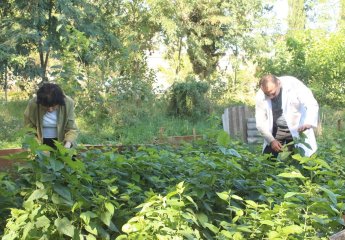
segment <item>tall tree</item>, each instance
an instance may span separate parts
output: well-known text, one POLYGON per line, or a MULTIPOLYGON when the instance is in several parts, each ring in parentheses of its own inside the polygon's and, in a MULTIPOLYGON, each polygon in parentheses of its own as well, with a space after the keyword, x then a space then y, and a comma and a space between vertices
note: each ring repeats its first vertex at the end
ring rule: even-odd
POLYGON ((288 0, 288 24, 289 30, 293 30, 291 31, 297 30, 301 30, 305 29, 306 21, 306 14, 304 4, 305 4, 305 0, 288 0))
POLYGON ((226 51, 230 45, 236 45, 237 49, 242 49, 245 47, 241 43, 241 39, 246 38, 248 33, 252 32, 253 25, 262 12, 263 9, 260 1, 254 1, 242 0, 238 1, 232 0, 228 1, 216 0, 202 0, 198 1, 184 0, 174 0, 176 1, 163 0, 155 1, 151 0, 150 3, 157 19, 161 24, 162 30, 166 38, 169 49, 173 48, 181 54, 181 47, 185 48, 193 67, 194 73, 204 80, 208 80, 216 70, 220 57, 224 56, 226 51))
POLYGON ((340 19, 338 25, 338 29, 340 29, 345 30, 345 0, 340 0, 340 19))
MULTIPOLYGON (((87 24, 85 20, 88 14, 92 16, 90 9, 94 9, 93 5, 88 3, 87 0, 76 1, 60 0, 36 0, 30 1, 18 0, 16 1, 7 1, 12 11, 2 20, 2 30, 1 35, 5 37, 6 41, 1 42, 1 46, 7 46, 7 54, 13 45, 15 48, 15 55, 23 57, 25 62, 32 58, 38 67, 38 73, 43 82, 47 80, 47 74, 49 66, 49 61, 52 56, 62 59, 62 54, 66 53, 66 49, 70 52, 75 52, 79 54, 77 46, 79 41, 83 35, 88 36, 87 32, 79 34, 83 30, 83 25, 87 24), (75 47, 70 47, 72 43, 75 47)), ((94 24, 88 24, 91 30, 94 24)))

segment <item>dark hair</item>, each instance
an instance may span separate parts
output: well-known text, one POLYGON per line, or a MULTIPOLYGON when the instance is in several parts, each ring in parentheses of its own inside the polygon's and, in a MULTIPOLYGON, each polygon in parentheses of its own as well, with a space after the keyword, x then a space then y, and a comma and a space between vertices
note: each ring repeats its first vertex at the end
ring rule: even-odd
POLYGON ((271 74, 270 74, 263 76, 260 80, 259 85, 260 87, 265 88, 266 88, 268 82, 272 82, 273 83, 278 84, 278 79, 275 75, 271 74))
POLYGON ((64 101, 65 96, 62 90, 57 84, 49 83, 45 83, 38 89, 37 94, 37 103, 46 107, 51 107, 57 105, 59 105, 64 106, 65 104, 65 99, 64 101))

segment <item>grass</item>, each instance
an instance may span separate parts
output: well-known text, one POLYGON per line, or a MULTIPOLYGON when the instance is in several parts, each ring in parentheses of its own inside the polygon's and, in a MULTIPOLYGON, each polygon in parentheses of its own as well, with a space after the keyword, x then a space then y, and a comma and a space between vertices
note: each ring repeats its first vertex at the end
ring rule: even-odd
MULTIPOLYGON (((221 129, 220 113, 216 114, 212 117, 208 116, 196 122, 193 122, 186 119, 176 118, 166 115, 164 104, 158 104, 150 107, 142 107, 143 110, 139 110, 131 111, 132 106, 126 106, 122 107, 121 114, 117 116, 111 116, 101 119, 89 119, 87 116, 76 113, 77 117, 77 123, 80 130, 80 134, 78 138, 78 142, 84 144, 127 144, 156 143, 162 133, 163 137, 171 136, 192 135, 195 128, 196 134, 202 134, 208 129, 215 127, 221 129), (164 131, 161 133, 161 127, 164 131)), ((0 102, 0 149, 21 147, 22 135, 19 133, 23 126, 23 113, 28 101, 20 101, 0 102)), ((345 110, 334 110, 326 107, 322 107, 320 113, 323 128, 322 135, 318 136, 318 142, 323 146, 334 145, 341 145, 345 143, 345 110), (342 123, 340 130, 337 125, 339 118, 342 123)))
POLYGON ((129 144, 154 143, 158 140, 161 134, 166 137, 166 136, 193 135, 193 129, 195 129, 196 134, 201 134, 206 129, 210 128, 210 123, 206 117, 200 121, 194 122, 184 119, 176 118, 166 115, 162 106, 155 106, 147 112, 134 114, 123 111, 121 116, 117 118, 109 118, 103 121, 97 120, 91 121, 88 119, 82 117, 78 117, 78 126, 80 130, 80 135, 78 139, 79 143, 98 144, 129 144))
MULTIPOLYGON (((123 107, 122 116, 111 116, 104 118, 89 119, 87 116, 78 114, 76 110, 77 122, 80 133, 77 141, 82 144, 128 144, 155 143, 160 137, 161 128, 164 128, 163 136, 193 135, 193 128, 197 134, 202 134, 204 130, 210 128, 211 123, 206 118, 196 122, 192 122, 185 119, 171 117, 165 114, 164 106, 160 105, 156 105, 151 108, 146 108, 144 112, 133 113, 133 111, 124 111, 130 107, 123 107)), ((14 101, 4 102, 0 102, 0 149, 11 148, 21 148, 22 136, 19 131, 23 128, 23 114, 28 101, 14 101)))
POLYGON ((1 132, 0 139, 0 149, 9 148, 16 148, 21 146, 21 142, 22 136, 20 135, 20 131, 23 126, 23 115, 27 102, 25 101, 16 101, 6 102, 2 101, 4 102, 0 102, 0 134, 1 132))

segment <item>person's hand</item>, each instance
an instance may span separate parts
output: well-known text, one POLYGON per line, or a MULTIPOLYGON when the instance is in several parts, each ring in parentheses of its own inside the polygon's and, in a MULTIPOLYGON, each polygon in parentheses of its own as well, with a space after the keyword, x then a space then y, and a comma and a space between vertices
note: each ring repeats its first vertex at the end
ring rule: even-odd
POLYGON ((67 148, 71 148, 72 144, 71 142, 67 141, 66 143, 65 141, 64 147, 67 148))
POLYGON ((273 140, 270 144, 270 145, 273 151, 274 150, 276 152, 280 152, 282 149, 282 144, 277 140, 273 140))
POLYGON ((302 132, 308 129, 312 128, 312 125, 308 124, 304 124, 297 129, 299 130, 297 131, 302 132))

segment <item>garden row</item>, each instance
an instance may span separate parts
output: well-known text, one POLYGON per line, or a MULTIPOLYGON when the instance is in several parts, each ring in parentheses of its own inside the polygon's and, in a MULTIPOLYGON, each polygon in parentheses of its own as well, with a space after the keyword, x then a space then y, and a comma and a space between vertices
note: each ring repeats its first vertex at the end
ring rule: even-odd
POLYGON ((175 147, 167 146, 144 146, 124 149, 120 152, 115 148, 92 149, 81 151, 77 154, 75 150, 67 150, 58 145, 58 150, 47 154, 48 147, 39 145, 34 141, 29 142, 30 152, 20 153, 25 162, 19 165, 15 172, 0 173, 0 225, 4 227, 0 231, 3 240, 18 239, 165 239, 324 239, 341 230, 344 225, 343 214, 344 210, 345 186, 343 177, 344 167, 336 149, 324 158, 316 156, 312 158, 302 157, 298 154, 285 154, 277 160, 271 160, 266 156, 250 151, 246 145, 229 139, 224 132, 212 137, 209 135, 200 141, 175 147))

